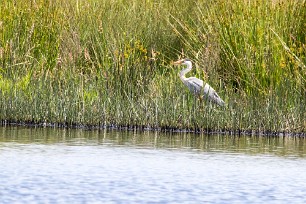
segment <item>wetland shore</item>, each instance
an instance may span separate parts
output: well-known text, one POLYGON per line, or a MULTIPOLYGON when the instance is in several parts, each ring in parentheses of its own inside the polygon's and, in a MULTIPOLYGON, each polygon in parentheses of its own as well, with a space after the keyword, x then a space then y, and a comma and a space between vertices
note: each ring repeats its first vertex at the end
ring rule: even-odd
POLYGON ((0 118, 4 125, 42 126, 96 129, 104 128, 221 133, 233 134, 290 135, 305 136, 306 126, 306 1, 293 1, 249 2, 237 0, 225 1, 176 1, 164 0, 159 2, 134 0, 126 2, 118 0, 104 1, 93 0, 85 1, 52 1, 44 0, 34 1, 8 0, 0 4, 0 118), (171 66, 171 62, 183 57, 192 59, 195 69, 188 76, 195 76, 210 84, 226 102, 226 109, 219 108, 205 101, 201 102, 194 97, 178 78, 180 68, 171 66))

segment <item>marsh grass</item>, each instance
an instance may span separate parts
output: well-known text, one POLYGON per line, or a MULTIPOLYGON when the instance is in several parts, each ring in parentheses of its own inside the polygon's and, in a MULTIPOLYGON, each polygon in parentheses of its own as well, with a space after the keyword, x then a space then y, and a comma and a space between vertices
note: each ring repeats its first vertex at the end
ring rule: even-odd
POLYGON ((226 1, 187 1, 181 0, 174 3, 168 0, 158 2, 133 0, 128 2, 119 0, 105 1, 45 1, 14 1, 8 0, 0 4, 0 96, 0 118, 4 121, 27 122, 31 123, 73 125, 142 127, 204 131, 248 131, 252 130, 260 132, 304 132, 306 127, 306 70, 305 63, 306 37, 305 33, 306 17, 305 1, 242 1, 238 0, 226 1), (226 109, 219 108, 207 102, 196 99, 181 82, 178 76, 179 68, 171 66, 171 62, 179 57, 188 57, 192 59, 196 68, 190 74, 205 80, 214 87, 227 104, 226 109))

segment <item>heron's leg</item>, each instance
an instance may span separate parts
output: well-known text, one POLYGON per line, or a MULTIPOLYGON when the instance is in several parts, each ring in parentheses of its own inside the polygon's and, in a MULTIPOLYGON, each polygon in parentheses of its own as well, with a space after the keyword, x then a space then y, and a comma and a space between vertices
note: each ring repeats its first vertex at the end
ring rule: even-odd
POLYGON ((193 101, 193 112, 195 116, 196 113, 196 96, 194 94, 193 101))
POLYGON ((199 104, 200 102, 199 107, 201 111, 204 109, 204 101, 203 96, 199 96, 198 99, 199 97, 199 104))
POLYGON ((203 97, 199 96, 198 98, 199 98, 201 104, 203 101, 203 97))
POLYGON ((195 95, 194 94, 193 101, 193 114, 192 121, 191 121, 195 129, 197 128, 197 123, 196 119, 197 113, 197 103, 196 105, 197 100, 197 96, 195 95))

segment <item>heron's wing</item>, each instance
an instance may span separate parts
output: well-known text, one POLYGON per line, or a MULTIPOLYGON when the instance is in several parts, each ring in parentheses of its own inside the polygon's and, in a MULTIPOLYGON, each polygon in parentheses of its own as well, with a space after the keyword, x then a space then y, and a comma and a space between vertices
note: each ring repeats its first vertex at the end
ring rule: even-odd
POLYGON ((217 104, 224 107, 225 103, 217 93, 210 85, 206 83, 204 87, 204 97, 206 97, 211 101, 212 101, 217 104))
POLYGON ((189 90, 195 94, 200 94, 202 89, 203 89, 203 83, 204 85, 203 81, 197 78, 193 77, 188 77, 190 78, 186 78, 186 81, 185 79, 184 83, 189 89, 189 90))
POLYGON ((203 81, 195 77, 190 77, 185 79, 184 83, 189 89, 189 90, 195 94, 202 96, 215 103, 221 106, 224 106, 225 104, 225 103, 217 93, 210 85, 206 83, 205 86, 203 81))

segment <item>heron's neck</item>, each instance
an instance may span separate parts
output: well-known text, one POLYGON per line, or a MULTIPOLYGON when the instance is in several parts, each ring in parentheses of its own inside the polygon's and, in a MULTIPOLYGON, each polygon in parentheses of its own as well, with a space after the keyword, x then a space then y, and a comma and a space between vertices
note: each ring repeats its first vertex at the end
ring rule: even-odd
POLYGON ((191 72, 192 66, 192 64, 188 62, 187 65, 188 66, 184 69, 180 71, 180 76, 181 80, 185 81, 183 80, 187 78, 185 76, 190 70, 191 72))

